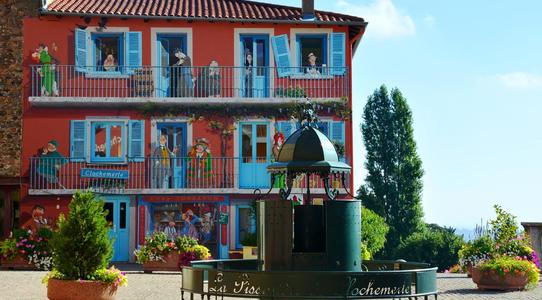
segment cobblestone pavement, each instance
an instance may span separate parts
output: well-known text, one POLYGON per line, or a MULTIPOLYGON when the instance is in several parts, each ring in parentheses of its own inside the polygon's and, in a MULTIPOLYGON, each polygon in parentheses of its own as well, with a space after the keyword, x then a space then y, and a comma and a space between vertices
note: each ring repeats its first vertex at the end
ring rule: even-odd
MULTIPOLYGON (((180 299, 180 273, 168 272, 161 272, 150 274, 144 274, 140 271, 128 271, 129 286, 120 288, 117 299, 122 300, 159 300, 180 299)), ((438 281, 439 294, 438 299, 446 300, 457 299, 464 299, 483 300, 487 299, 496 300, 504 299, 533 300, 542 300, 542 283, 540 283, 538 288, 529 291, 505 292, 479 291, 469 278, 464 275, 456 274, 439 274, 438 281)), ((45 286, 41 284, 41 278, 46 274, 44 272, 20 271, 0 271, 0 300, 23 300, 46 299, 46 290, 45 286)), ((235 298, 223 298, 228 300, 232 300, 235 298)), ((194 299, 201 299, 199 296, 194 299)), ((190 299, 186 295, 185 298, 190 299)), ((435 299, 431 297, 428 299, 435 299)))

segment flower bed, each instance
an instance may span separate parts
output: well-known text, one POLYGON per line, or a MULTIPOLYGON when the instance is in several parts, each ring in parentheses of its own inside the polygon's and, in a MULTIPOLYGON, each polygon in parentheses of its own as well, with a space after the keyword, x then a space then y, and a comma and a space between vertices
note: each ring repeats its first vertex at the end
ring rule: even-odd
POLYGON ((134 253, 136 257, 136 261, 143 265, 144 272, 149 273, 153 271, 180 271, 183 266, 189 265, 191 261, 207 259, 211 257, 209 249, 202 245, 198 245, 195 239, 185 236, 178 237, 173 241, 169 241, 165 233, 162 232, 146 237, 144 244, 137 249, 134 253))
POLYGON ((48 241, 52 234, 51 230, 45 228, 41 228, 35 233, 25 230, 15 230, 10 238, 5 240, 0 243, 0 251, 2 262, 1 269, 22 269, 26 270, 31 269, 50 270, 52 259, 48 241))

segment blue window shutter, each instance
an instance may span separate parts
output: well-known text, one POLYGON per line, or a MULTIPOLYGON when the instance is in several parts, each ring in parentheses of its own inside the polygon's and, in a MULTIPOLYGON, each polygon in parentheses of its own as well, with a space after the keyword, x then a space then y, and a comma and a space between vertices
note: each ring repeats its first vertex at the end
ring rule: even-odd
POLYGON ((86 158, 87 139, 86 137, 87 133, 86 126, 86 120, 72 120, 70 126, 70 157, 71 161, 76 162, 84 162, 86 158))
POLYGON ((77 29, 76 27, 75 32, 75 67, 76 71, 81 72, 86 72, 87 62, 87 52, 88 54, 87 47, 88 34, 85 30, 77 29))
POLYGON ((329 123, 327 122, 318 122, 317 125, 319 130, 326 135, 329 139, 329 123))
POLYGON ((335 121, 333 122, 332 123, 332 130, 330 138, 330 140, 334 141, 338 141, 344 144, 345 142, 345 125, 343 121, 335 121))
POLYGON ((125 59, 126 71, 131 74, 136 69, 141 68, 142 64, 142 36, 141 32, 127 32, 125 35, 125 43, 126 55, 125 59))
POLYGON ((130 161, 140 162, 144 162, 144 131, 145 129, 144 124, 144 120, 129 120, 129 141, 128 154, 130 161))
POLYGON ((332 66, 331 73, 333 75, 344 75, 346 70, 345 65, 345 46, 346 42, 344 33, 331 33, 331 68, 332 66))
POLYGON ((277 67, 277 73, 278 77, 284 77, 289 75, 290 73, 291 62, 290 58, 288 36, 285 34, 281 35, 272 37, 272 45, 274 53, 275 62, 277 67))

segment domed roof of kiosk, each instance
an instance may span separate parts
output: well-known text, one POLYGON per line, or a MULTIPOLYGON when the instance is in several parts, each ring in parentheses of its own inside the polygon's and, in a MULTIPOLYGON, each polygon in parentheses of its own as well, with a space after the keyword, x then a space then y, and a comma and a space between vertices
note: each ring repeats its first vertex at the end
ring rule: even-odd
POLYGON ((334 146, 328 138, 319 130, 311 126, 306 124, 288 137, 281 149, 275 163, 270 164, 267 168, 268 172, 273 173, 318 173, 322 172, 337 173, 350 173, 352 167, 340 161, 334 146))

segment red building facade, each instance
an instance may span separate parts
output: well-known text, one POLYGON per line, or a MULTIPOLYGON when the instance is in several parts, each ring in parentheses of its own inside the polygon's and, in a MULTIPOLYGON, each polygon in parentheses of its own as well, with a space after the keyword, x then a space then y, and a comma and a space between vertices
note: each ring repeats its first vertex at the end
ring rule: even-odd
MULTIPOLYGON (((294 111, 297 104, 309 97, 318 107, 320 119, 319 127, 335 144, 344 149, 344 161, 352 162, 352 123, 348 117, 351 106, 351 61, 366 25, 363 19, 331 13, 308 11, 303 14, 302 9, 240 0, 205 1, 147 1, 148 5, 134 6, 131 1, 78 1, 56 0, 43 9, 40 17, 24 19, 24 69, 23 158, 21 176, 26 178, 21 197, 21 222, 26 226, 53 224, 60 213, 66 213, 71 195, 77 190, 93 190, 105 198, 112 227, 112 235, 116 236, 114 261, 133 260, 133 251, 145 236, 174 225, 178 234, 193 236, 210 248, 214 257, 227 257, 240 249, 242 240, 256 227, 249 213, 255 190, 273 188, 265 167, 272 162, 284 139, 299 127, 294 111)), ((305 178, 295 178, 293 193, 299 197, 306 184, 305 178)), ((311 187, 316 195, 311 201, 324 201, 323 188, 316 183, 311 187)), ((285 182, 276 182, 270 195, 275 195, 285 182)))

